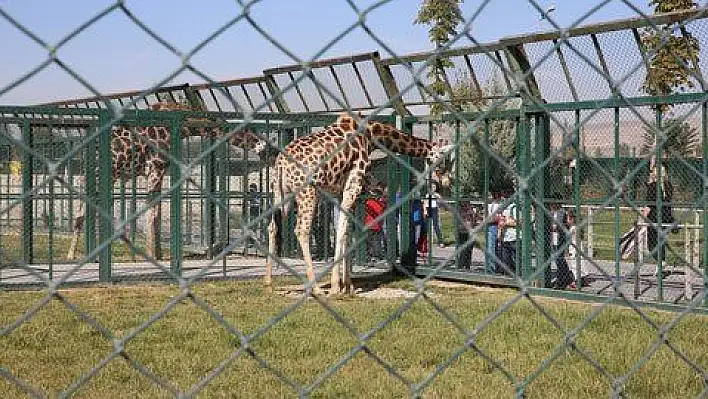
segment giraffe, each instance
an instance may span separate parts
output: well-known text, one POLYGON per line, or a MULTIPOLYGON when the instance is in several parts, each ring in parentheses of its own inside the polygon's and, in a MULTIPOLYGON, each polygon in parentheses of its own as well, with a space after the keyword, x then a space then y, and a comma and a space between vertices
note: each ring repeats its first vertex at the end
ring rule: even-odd
POLYGON ((445 141, 432 141, 411 136, 390 125, 371 121, 359 132, 355 118, 343 112, 335 123, 318 132, 297 139, 285 147, 275 160, 272 183, 275 207, 269 227, 269 251, 267 255, 264 283, 267 291, 272 291, 272 267, 275 253, 279 253, 282 221, 292 206, 292 200, 287 199, 287 195, 293 195, 298 207, 295 231, 306 266, 307 278, 313 286, 313 295, 321 294, 315 279, 309 244, 312 222, 320 190, 326 191, 335 196, 342 196, 336 233, 335 263, 332 269, 330 295, 337 295, 343 291, 353 293, 353 287, 345 255, 348 235, 348 216, 354 208, 356 199, 361 192, 371 164, 370 155, 379 145, 393 152, 427 159, 428 165, 436 165, 452 147, 445 141))
MULTIPOLYGON (((147 180, 147 195, 161 193, 162 183, 169 164, 166 154, 169 153, 171 130, 169 126, 160 125, 141 127, 134 127, 115 125, 111 131, 110 149, 112 157, 112 181, 130 179, 133 173, 139 176, 144 176, 147 180)), ((161 212, 161 202, 159 201, 147 213, 146 254, 155 259, 161 259, 161 252, 159 243, 161 212)), ((243 131, 229 132, 228 144, 248 150, 266 147, 254 132, 243 131)), ((197 128, 188 126, 196 122, 210 121, 205 118, 187 118, 186 123, 181 130, 181 137, 202 136, 220 137, 223 133, 219 128, 197 128)), ((161 102, 150 105, 152 111, 194 111, 198 109, 183 104, 167 102, 161 102)), ((75 219, 73 236, 67 257, 70 261, 74 258, 79 235, 82 229, 85 216, 85 212, 75 219)), ((126 237, 122 236, 123 241, 127 241, 126 237)))

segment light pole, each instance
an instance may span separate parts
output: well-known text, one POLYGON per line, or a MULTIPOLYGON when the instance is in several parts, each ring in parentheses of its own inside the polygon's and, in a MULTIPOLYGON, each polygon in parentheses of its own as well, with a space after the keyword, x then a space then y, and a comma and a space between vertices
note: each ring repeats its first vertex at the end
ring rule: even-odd
POLYGON ((542 30, 543 26, 543 21, 548 19, 551 13, 555 12, 556 8, 555 4, 551 4, 544 10, 546 11, 541 12, 539 16, 539 31, 542 30))

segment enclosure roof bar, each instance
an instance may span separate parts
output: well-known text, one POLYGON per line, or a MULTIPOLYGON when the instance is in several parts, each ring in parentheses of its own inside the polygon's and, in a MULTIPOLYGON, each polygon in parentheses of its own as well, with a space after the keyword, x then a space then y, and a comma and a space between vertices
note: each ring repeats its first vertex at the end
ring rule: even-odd
POLYGON ((128 97, 132 97, 145 94, 153 94, 178 90, 183 90, 190 86, 188 84, 183 84, 179 85, 166 87, 161 87, 154 91, 147 92, 144 90, 136 90, 124 92, 108 94, 101 96, 94 96, 75 99, 58 101, 39 104, 39 106, 64 106, 84 102, 99 101, 103 99, 109 100, 114 99, 118 99, 128 97))
POLYGON ((597 34, 627 29, 675 23, 687 20, 692 18, 701 19, 708 17, 708 7, 701 7, 693 9, 679 11, 668 13, 634 17, 635 18, 621 19, 593 24, 585 25, 569 29, 565 35, 560 31, 552 31, 514 36, 510 36, 499 40, 504 45, 522 44, 559 39, 567 37, 585 36, 591 34, 597 34))
MULTIPOLYGON (((342 57, 331 58, 318 60, 309 63, 310 68, 320 68, 334 65, 369 61, 379 56, 379 52, 368 52, 370 53, 365 53, 342 57)), ((294 64, 290 65, 263 70, 263 75, 269 75, 284 74, 290 72, 302 71, 304 69, 302 64, 294 64)))
MULTIPOLYGON (((479 45, 462 47, 440 51, 439 57, 454 57, 468 54, 492 52, 511 46, 546 41, 556 40, 568 37, 585 36, 592 33, 596 34, 632 28, 639 28, 653 25, 660 25, 680 22, 691 18, 702 19, 708 17, 708 7, 699 7, 699 8, 655 15, 641 16, 632 18, 616 20, 581 26, 567 30, 566 35, 559 31, 552 31, 504 37, 498 41, 479 45)), ((385 65, 390 65, 408 62, 421 62, 430 58, 433 52, 427 51, 380 60, 385 65)))
POLYGON ((558 46, 558 42, 556 38, 553 41, 554 46, 556 46, 556 53, 567 83, 572 97, 575 102, 579 101, 579 97, 571 75, 561 46, 558 46))
POLYGON ((614 82, 613 82, 609 68, 607 64, 603 53, 601 47, 597 34, 591 34, 590 36, 604 76, 603 77, 607 84, 610 92, 615 96, 619 96, 619 88, 615 86, 614 82))
POLYGON ((204 90, 209 88, 213 88, 218 85, 219 86, 234 86, 241 85, 256 84, 261 83, 265 81, 265 77, 261 76, 252 77, 233 79, 211 83, 206 83, 191 85, 190 87, 195 90, 204 90))

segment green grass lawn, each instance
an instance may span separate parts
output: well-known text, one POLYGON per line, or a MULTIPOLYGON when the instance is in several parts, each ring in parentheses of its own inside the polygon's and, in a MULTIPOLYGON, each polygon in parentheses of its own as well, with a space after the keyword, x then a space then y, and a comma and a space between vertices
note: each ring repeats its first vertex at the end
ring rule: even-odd
MULTIPOLYGON (((612 378, 634 372, 624 385, 624 393, 630 397, 657 398, 695 397, 706 390, 705 378, 683 359, 704 371, 708 370, 708 317, 695 315, 683 316, 666 335, 666 341, 680 353, 680 357, 664 344, 634 371, 635 365, 651 351, 659 336, 655 327, 671 322, 677 315, 646 310, 647 320, 630 309, 609 306, 576 335, 575 343, 580 351, 565 347, 553 361, 550 354, 564 342, 564 331, 578 328, 597 307, 569 301, 534 298, 559 324, 562 331, 547 319, 525 298, 514 304, 488 325, 483 321, 518 293, 514 291, 464 287, 431 287, 434 300, 463 330, 477 332, 473 341, 425 300, 419 300, 388 324, 386 320, 403 305, 404 299, 340 299, 327 302, 361 337, 385 323, 365 341, 367 349, 413 385, 427 380, 468 342, 503 367, 504 373, 473 350, 466 350, 430 381, 424 397, 514 397, 516 384, 529 378, 527 397, 550 398, 591 398, 611 396, 612 378)), ((270 328, 264 328, 296 301, 278 294, 263 294, 259 282, 216 282, 195 284, 191 291, 243 334, 258 336, 248 343, 257 360, 244 351, 201 391, 201 397, 295 397, 298 393, 261 366, 263 361, 297 386, 307 386, 323 378, 334 364, 346 357, 360 342, 316 301, 307 301, 270 328)), ((112 341, 72 312, 59 300, 54 299, 9 334, 7 328, 36 304, 46 293, 33 291, 0 292, 1 309, 0 364, 3 369, 52 397, 65 389, 109 355, 113 349, 112 341)), ((181 391, 187 390, 241 347, 241 341, 190 299, 186 299, 125 344, 125 356, 181 391)), ((165 285, 136 285, 60 290, 60 295, 120 339, 133 333, 178 293, 178 287, 165 285)), ((361 350, 314 388, 313 397, 410 397, 410 387, 361 350)), ((77 392, 77 397, 87 398, 171 396, 132 368, 121 356, 110 361, 77 392)), ((23 393, 4 377, 0 381, 0 398, 24 397, 23 393)), ((385 284, 390 288, 412 288, 406 281, 385 284)))
MULTIPOLYGON (((35 263, 48 263, 51 258, 55 262, 68 262, 67 256, 72 238, 68 235, 56 235, 52 238, 50 246, 50 239, 48 234, 36 233, 33 238, 33 245, 34 259, 35 263)), ((3 257, 9 260, 13 260, 22 259, 22 237, 18 234, 8 234, 0 238, 0 246, 3 250, 3 257)), ((112 256, 114 261, 119 262, 126 262, 144 259, 144 257, 135 251, 123 241, 119 240, 114 240, 112 247, 112 256)), ((83 257, 85 253, 84 248, 84 238, 82 234, 79 240, 75 256, 77 260, 83 257)), ((162 259, 169 259, 170 255, 170 250, 169 245, 162 244, 162 259)), ((136 241, 138 248, 144 251, 144 239, 141 238, 136 241)))

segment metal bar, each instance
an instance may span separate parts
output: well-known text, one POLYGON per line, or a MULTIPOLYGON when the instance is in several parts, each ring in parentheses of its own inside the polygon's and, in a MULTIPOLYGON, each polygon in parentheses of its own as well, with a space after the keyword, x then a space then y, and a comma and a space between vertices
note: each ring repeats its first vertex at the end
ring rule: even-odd
MULTIPOLYGON (((204 189, 206 193, 206 197, 204 200, 203 214, 205 242, 207 249, 207 257, 212 260, 215 255, 214 251, 215 239, 215 219, 216 215, 215 211, 214 200, 216 196, 216 177, 215 173, 216 161, 215 151, 212 151, 206 156, 204 164, 202 164, 204 180, 204 189)), ((208 135, 206 139, 202 139, 200 143, 201 148, 201 152, 213 146, 216 139, 213 135, 208 135)))
POLYGON ((314 78, 314 76, 311 71, 311 73, 307 77, 311 79, 322 102, 326 111, 331 111, 331 108, 326 100, 324 93, 322 90, 321 85, 317 83, 319 82, 314 78))
POLYGON ((379 52, 372 52, 368 53, 365 53, 342 57, 331 58, 314 61, 307 63, 295 64, 263 70, 263 75, 272 75, 289 73, 299 71, 303 71, 308 68, 310 69, 314 69, 341 64, 353 63, 372 60, 374 58, 379 58, 379 52))
POLYGON ((95 102, 103 102, 107 100, 126 98, 134 99, 137 96, 161 93, 182 89, 188 86, 188 84, 181 84, 183 85, 178 85, 159 88, 153 91, 135 90, 117 93, 113 93, 100 96, 95 96, 66 100, 44 103, 38 104, 41 106, 65 106, 82 103, 95 102))
POLYGON ((209 87, 208 90, 219 112, 222 112, 223 110, 220 103, 217 98, 212 87, 209 87))
POLYGON ((630 98, 620 97, 597 100, 563 103, 552 103, 540 105, 528 105, 528 112, 549 112, 572 111, 580 109, 593 109, 623 107, 621 108, 631 107, 654 106, 660 104, 668 104, 666 105, 676 104, 702 102, 708 100, 708 93, 702 92, 698 93, 686 93, 674 94, 663 96, 649 96, 630 98))
MULTIPOLYGON (((532 232, 531 209, 531 205, 532 199, 528 184, 517 188, 519 192, 517 197, 516 206, 517 216, 519 211, 519 205, 521 205, 521 262, 516 262, 516 272, 518 276, 521 271, 521 276, 524 280, 532 274, 531 259, 531 236, 532 232)), ((530 149, 531 151, 529 114, 523 111, 523 105, 521 115, 518 125, 518 132, 517 136, 519 151, 518 173, 521 179, 528 180, 530 169, 530 149)), ((517 260, 519 258, 517 249, 517 260)))
POLYGON ((268 96, 263 86, 264 82, 258 82, 257 85, 267 105, 270 112, 274 112, 273 105, 271 101, 268 101, 268 96))
POLYGON ((390 104, 399 116, 407 116, 411 115, 410 111, 406 108, 397 85, 396 81, 393 76, 389 67, 381 62, 381 59, 376 55, 372 60, 382 85, 387 96, 387 103, 390 104))
POLYGON ((109 124, 110 116, 106 110, 99 118, 99 123, 101 131, 98 138, 99 172, 99 179, 98 202, 101 213, 99 229, 99 241, 101 245, 106 245, 99 251, 99 281, 104 282, 111 281, 112 251, 113 219, 113 178, 111 152, 111 128, 109 124))
MULTIPOLYGON (((616 281, 620 281, 621 275, 620 261, 621 257, 621 249, 619 241, 621 236, 620 225, 619 225, 621 216, 620 209, 620 198, 618 195, 614 201, 614 211, 613 232, 615 249, 614 253, 615 267, 615 277, 616 281)), ((614 124, 613 134, 614 140, 614 177, 616 182, 620 181, 622 177, 620 174, 620 141, 619 137, 620 133, 620 108, 614 108, 614 116, 613 120, 614 124)), ((619 290, 619 285, 614 285, 615 291, 619 290)))
POLYGON ((606 81, 610 90, 615 96, 619 95, 617 88, 614 86, 611 75, 603 54, 596 34, 591 34, 591 39, 594 47, 601 67, 606 81))
POLYGON ((277 83, 272 75, 267 75, 265 78, 266 87, 267 87, 271 97, 275 103, 278 112, 286 114, 291 112, 283 96, 277 83))
POLYGON ((337 86, 339 90, 343 100, 347 108, 350 109, 351 105, 346 95, 345 91, 337 74, 334 68, 334 66, 329 66, 329 70, 334 79, 337 86))
POLYGON ((436 103, 440 101, 445 101, 443 100, 437 100, 431 96, 429 96, 425 85, 423 84, 418 80, 415 81, 415 86, 418 91, 419 95, 421 99, 421 103, 426 104, 431 104, 436 103))
POLYGON ((655 138, 656 149, 655 160, 655 164, 657 168, 656 211, 657 215, 657 219, 655 227, 657 231, 657 240, 656 244, 659 248, 653 248, 656 252, 658 272, 657 291, 657 300, 662 302, 664 298, 663 287, 663 259, 664 255, 663 246, 664 248, 663 233, 659 233, 663 230, 662 222, 663 204, 663 200, 662 151, 664 143, 664 139, 660 137, 663 120, 662 108, 657 106, 656 108, 656 126, 657 130, 655 138))
MULTIPOLYGON (((581 113, 578 109, 574 114, 573 143, 575 167, 573 169, 573 202, 575 210, 574 218, 576 229, 575 235, 576 233, 575 263, 576 275, 580 279, 582 276, 582 262, 580 254, 582 247, 580 243, 582 235, 577 226, 581 212, 580 201, 581 196, 580 187, 580 167, 581 147, 580 142, 581 120, 581 113)), ((581 281, 577 281, 577 289, 580 291, 582 287, 581 281)))
MULTIPOLYGON (((540 234, 541 239, 536 238, 536 269, 544 267, 543 281, 535 281, 534 285, 547 287, 551 287, 551 277, 549 260, 550 248, 550 231, 551 221, 544 208, 536 213, 536 225, 532 227, 536 229, 537 238, 540 234)), ((538 114, 534 116, 535 124, 534 164, 543 162, 550 157, 550 119, 548 115, 544 114, 538 114)), ((536 173, 535 182, 535 195, 544 205, 548 204, 547 200, 549 176, 548 175, 549 168, 544 168, 536 173)), ((537 165, 530 165, 531 168, 537 165)))
MULTIPOLYGON (((505 53, 507 57, 507 61, 510 69, 514 73, 524 77, 524 88, 528 95, 537 101, 541 101, 542 99, 539 87, 532 71, 530 63, 523 47, 516 45, 518 46, 511 46, 505 49, 505 53)), ((509 91, 512 91, 512 86, 508 84, 509 91)), ((501 62, 501 57, 499 56, 500 64, 501 62)))
POLYGON ((708 236, 708 201, 706 196, 708 195, 708 186, 704 177, 708 176, 708 103, 704 102, 701 105, 701 128, 702 138, 701 142, 702 152, 702 172, 703 180, 701 201, 702 205, 703 242, 703 254, 702 258, 703 268, 703 290, 704 300, 703 305, 708 308, 708 279, 708 239, 706 239, 708 236))
POLYGON ((253 103, 247 90, 246 89, 245 85, 242 85, 240 86, 245 97, 247 101, 247 102, 251 108, 251 109, 255 109, 255 107, 253 103))
POLYGON ((234 107, 234 110, 239 113, 243 113, 243 108, 237 100, 236 97, 231 90, 235 87, 233 86, 229 87, 227 87, 223 88, 225 92, 225 93, 229 94, 225 97, 231 101, 234 107))
MULTIPOLYGON (((483 171, 484 178, 483 182, 484 204, 483 215, 485 215, 484 221, 485 223, 484 229, 485 239, 485 253, 490 245, 488 241, 489 239, 489 219, 486 219, 491 216, 487 214, 489 209, 490 179, 490 159, 488 151, 482 151, 483 155, 484 170, 483 171)), ((495 258, 490 259, 490 255, 496 257, 496 250, 493 254, 487 253, 484 258, 484 269, 486 274, 493 269, 492 265, 497 263, 495 258), (495 263, 490 264, 491 260, 495 263)), ((489 147, 490 124, 489 119, 485 118, 484 121, 484 129, 483 138, 485 146, 489 147)), ((457 165, 461 160, 456 160, 457 165)))
MULTIPOLYGON (((86 144, 85 148, 85 189, 83 201, 84 201, 84 219, 85 237, 84 241, 85 245, 85 254, 92 252, 96 245, 95 218, 95 207, 94 207, 96 195, 96 170, 97 172, 96 158, 97 154, 96 149, 96 142, 94 138, 86 144)), ((100 121, 96 129, 101 129, 100 121)))
MULTIPOLYGON (((172 158, 170 165, 170 183, 171 187, 170 200, 170 246, 171 244, 170 265, 171 271, 176 275, 181 276, 182 246, 182 195, 181 191, 182 183, 180 183, 182 166, 182 154, 181 147, 182 145, 181 132, 183 120, 182 114, 178 113, 172 117, 170 122, 171 128, 171 136, 170 151, 172 158)), ((156 242, 161 241, 158 235, 156 242)))
POLYGON ((227 87, 244 85, 251 84, 257 84, 266 82, 266 77, 262 76, 253 76, 255 77, 250 77, 233 79, 225 80, 212 83, 205 83, 188 86, 192 89, 199 91, 201 90, 212 89, 216 87, 227 87))
POLYGON ((351 64, 353 68, 358 81, 363 90, 364 93, 367 100, 368 105, 372 108, 376 107, 375 106, 361 74, 357 66, 357 63, 353 63, 351 64))
MULTIPOLYGON (((26 264, 30 264, 34 263, 34 256, 33 205, 33 196, 31 193, 33 188, 34 160, 30 152, 22 152, 22 248, 23 260, 26 264)), ((22 139, 24 144, 29 148, 34 148, 33 141, 33 136, 30 124, 26 122, 22 124, 22 139)))
MULTIPOLYGON (((498 63, 499 68, 502 73, 502 75, 508 91, 512 92, 514 89, 509 78, 507 71, 503 66, 504 65, 502 57, 500 53, 500 51, 495 51, 494 53, 498 63)), ((506 54, 506 49, 504 49, 504 50, 506 54)), ((510 67, 511 69, 511 64, 510 67)))
POLYGON ((470 59, 469 55, 465 54, 463 57, 470 74, 470 77, 477 92, 480 98, 482 97, 483 91, 475 72, 470 59))
MULTIPOLYGON (((417 258, 416 247, 412 242, 411 231, 411 206, 410 201, 402 201, 400 204, 400 221, 401 241, 400 245, 401 255, 401 264, 404 269, 411 271, 416 268, 416 256, 417 258)), ((410 180, 410 170, 399 166, 400 174, 400 185, 401 199, 409 194, 411 189, 410 180)), ((396 116, 396 128, 409 134, 412 134, 412 124, 404 122, 403 118, 396 116)), ((410 164, 411 160, 411 156, 402 156, 403 159, 410 164)))
POLYGON ((567 83, 571 93, 572 97, 575 102, 579 101, 579 97, 573 81, 563 52, 562 51, 561 47, 557 45, 557 40, 553 39, 553 43, 556 47, 556 52, 567 83))

